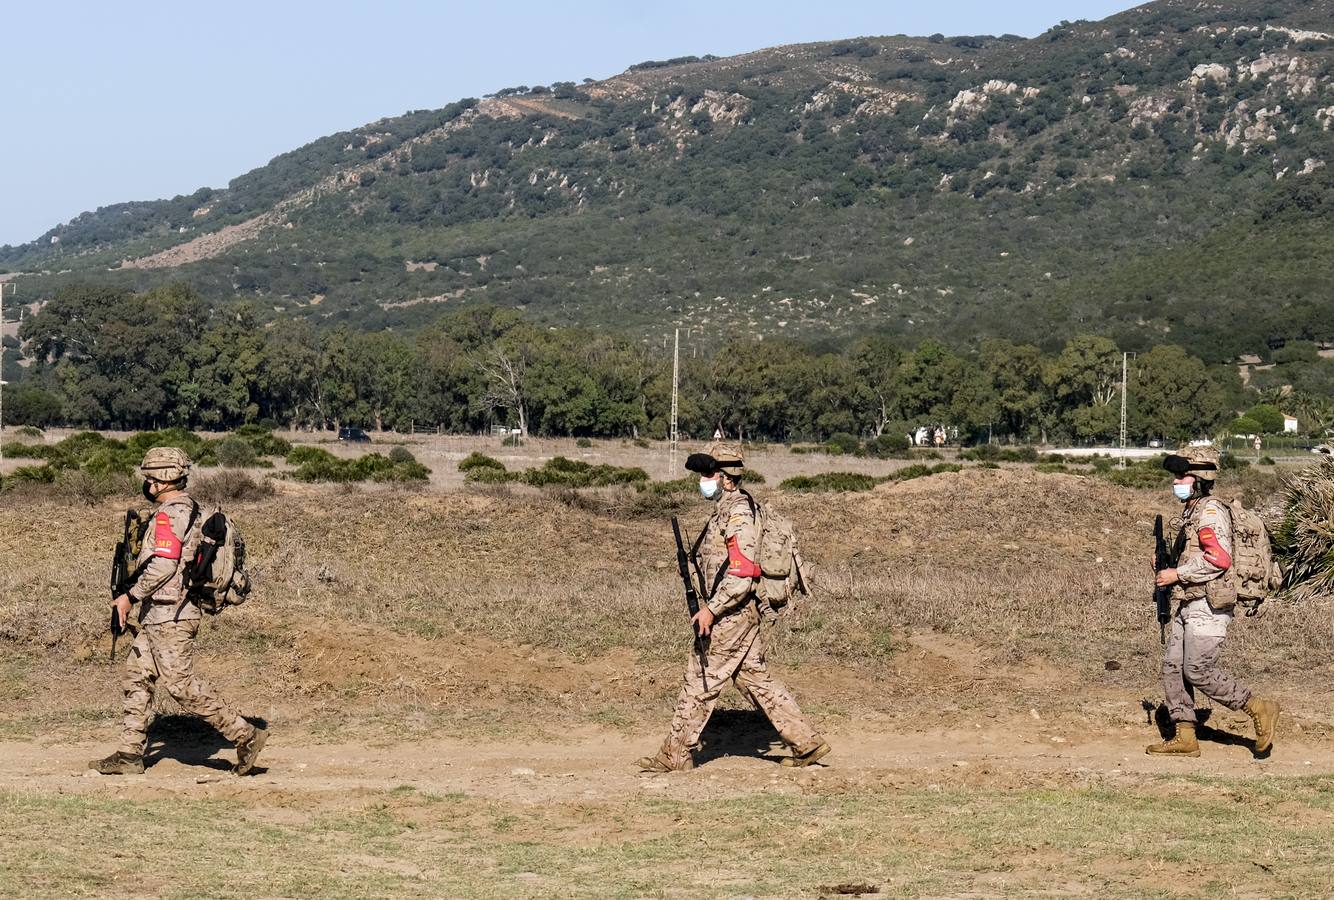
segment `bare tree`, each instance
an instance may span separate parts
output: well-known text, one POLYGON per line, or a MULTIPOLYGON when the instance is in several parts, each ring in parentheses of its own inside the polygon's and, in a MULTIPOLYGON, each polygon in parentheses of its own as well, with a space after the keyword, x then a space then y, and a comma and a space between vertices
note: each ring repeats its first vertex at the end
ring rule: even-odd
POLYGON ((474 363, 485 378, 486 388, 480 399, 481 407, 491 412, 497 409, 511 409, 516 413, 521 437, 526 439, 528 435, 528 422, 525 397, 525 386, 529 361, 523 348, 514 349, 505 347, 501 342, 497 341, 474 357, 474 363))

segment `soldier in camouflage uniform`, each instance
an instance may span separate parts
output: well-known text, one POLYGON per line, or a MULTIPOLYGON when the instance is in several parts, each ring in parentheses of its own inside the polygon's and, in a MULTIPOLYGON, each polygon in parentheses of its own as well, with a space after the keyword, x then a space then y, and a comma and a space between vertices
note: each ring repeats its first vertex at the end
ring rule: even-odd
POLYGON ((831 748, 807 722, 789 690, 768 672, 761 635, 761 613, 755 590, 759 576, 756 516, 750 497, 741 490, 739 475, 744 463, 738 447, 714 443, 705 454, 691 454, 685 468, 699 474, 702 496, 716 500, 716 508, 706 527, 698 561, 711 593, 693 622, 700 635, 707 638, 707 673, 696 655, 691 653, 669 733, 656 756, 640 758, 638 765, 647 772, 665 772, 693 768, 692 753, 726 683, 732 679, 768 717, 785 743, 793 749, 793 755, 781 761, 787 767, 809 766, 829 753, 831 748))
POLYGON ((194 673, 194 642, 200 625, 201 610, 185 596, 184 570, 190 550, 184 546, 197 522, 198 507, 185 491, 191 462, 181 449, 170 447, 149 449, 141 465, 144 496, 155 504, 137 563, 133 585, 112 603, 122 624, 128 624, 133 604, 139 603, 137 637, 127 658, 126 675, 123 683, 125 719, 119 749, 106 758, 90 762, 89 767, 103 774, 142 774, 155 683, 160 679, 168 692, 185 711, 203 718, 237 746, 238 761, 233 771, 240 775, 250 772, 267 738, 267 732, 248 723, 231 705, 220 699, 213 687, 194 673))
POLYGON ((1173 738, 1147 747, 1148 754, 1198 757, 1200 753, 1196 733, 1195 688, 1229 709, 1245 711, 1252 719, 1256 733, 1255 752, 1262 754, 1270 750, 1280 710, 1278 702, 1254 696, 1251 690, 1219 668, 1222 647, 1237 599, 1237 588, 1232 570, 1233 528, 1230 510, 1222 500, 1211 496, 1219 459, 1216 449, 1207 447, 1191 447, 1180 455, 1168 456, 1163 466, 1174 474, 1173 493, 1185 505, 1177 545, 1183 547, 1176 566, 1158 571, 1159 560, 1153 560, 1158 586, 1173 585, 1172 599, 1178 605, 1162 664, 1162 675, 1169 716, 1176 726, 1173 738))

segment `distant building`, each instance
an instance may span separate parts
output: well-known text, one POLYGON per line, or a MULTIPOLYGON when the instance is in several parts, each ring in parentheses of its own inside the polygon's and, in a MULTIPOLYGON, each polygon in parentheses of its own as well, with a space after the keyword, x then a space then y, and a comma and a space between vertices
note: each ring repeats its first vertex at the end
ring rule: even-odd
POLYGON ((1299 422, 1296 417, 1284 415, 1284 433, 1297 433, 1299 429, 1299 422))

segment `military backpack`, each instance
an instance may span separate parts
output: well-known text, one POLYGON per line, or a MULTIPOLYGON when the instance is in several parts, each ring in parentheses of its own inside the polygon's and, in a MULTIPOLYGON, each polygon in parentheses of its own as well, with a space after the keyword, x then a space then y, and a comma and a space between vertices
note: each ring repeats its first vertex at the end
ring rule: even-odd
POLYGON ((219 507, 197 516, 198 525, 192 528, 184 541, 183 559, 188 560, 185 576, 186 598, 206 613, 217 614, 227 607, 244 603, 251 590, 251 579, 246 567, 246 547, 244 538, 232 519, 219 507))
POLYGON ((797 595, 811 595, 808 569, 801 555, 797 530, 793 523, 767 505, 759 503, 747 491, 746 495, 754 513, 758 534, 756 562, 761 571, 757 592, 759 599, 776 611, 784 610, 797 595))
POLYGON ((1231 517, 1233 534, 1232 573, 1237 589, 1237 601, 1253 613, 1262 601, 1273 594, 1281 586, 1282 572, 1273 554, 1271 538, 1263 519, 1255 512, 1246 508, 1238 498, 1224 504, 1231 517))

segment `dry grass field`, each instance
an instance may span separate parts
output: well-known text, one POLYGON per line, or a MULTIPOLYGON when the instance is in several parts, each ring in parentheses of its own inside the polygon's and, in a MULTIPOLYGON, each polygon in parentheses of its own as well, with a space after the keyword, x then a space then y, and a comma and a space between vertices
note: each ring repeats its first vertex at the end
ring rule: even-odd
MULTIPOLYGON (((107 662, 105 562, 124 500, 90 506, 0 494, 0 895, 28 897, 755 897, 886 896, 1328 896, 1334 893, 1334 745, 1330 609, 1273 604, 1264 616, 1235 624, 1227 667, 1282 699, 1286 712, 1273 756, 1255 759, 1246 717, 1213 709, 1200 760, 1150 760, 1159 648, 1146 561, 1153 513, 1171 511, 1168 493, 1128 490, 1085 476, 975 467, 851 494, 795 494, 774 489, 781 478, 831 467, 883 474, 901 463, 823 459, 772 449, 749 461, 768 481, 755 491, 801 524, 807 555, 817 567, 817 594, 770 629, 771 661, 836 747, 824 767, 781 769, 775 733, 738 693, 728 692, 706 735, 702 764, 692 773, 646 777, 631 766, 662 739, 689 643, 666 517, 627 512, 613 489, 568 493, 462 484, 456 462, 481 445, 514 469, 556 454, 665 472, 665 452, 612 442, 537 444, 500 451, 494 441, 424 438, 408 446, 434 473, 421 489, 297 484, 279 480, 273 497, 228 505, 247 536, 260 581, 252 602, 205 623, 199 668, 274 733, 257 775, 238 779, 225 771, 231 748, 162 698, 145 775, 116 778, 88 774, 85 761, 110 750, 117 732, 119 665, 107 662)), ((702 500, 683 515, 696 528, 707 514, 702 500)))

